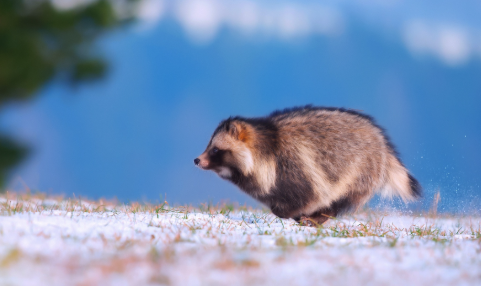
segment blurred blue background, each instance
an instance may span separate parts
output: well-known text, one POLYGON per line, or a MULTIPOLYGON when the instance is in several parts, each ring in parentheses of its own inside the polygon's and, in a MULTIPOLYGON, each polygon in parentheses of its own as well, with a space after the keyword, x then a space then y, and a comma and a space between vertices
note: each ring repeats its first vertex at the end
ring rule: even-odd
POLYGON ((93 198, 116 197, 123 201, 134 200, 155 201, 166 196, 169 202, 194 204, 227 200, 255 205, 254 201, 212 173, 194 168, 193 159, 202 152, 219 121, 231 115, 263 116, 276 109, 308 104, 345 107, 361 110, 375 117, 380 125, 386 128, 406 165, 425 187, 424 207, 429 205, 435 192, 441 191, 440 210, 454 212, 480 210, 481 136, 481 1, 360 1, 176 1, 146 0, 137 9, 137 21, 99 39, 98 48, 110 64, 110 71, 104 81, 72 87, 57 79, 51 80, 34 100, 24 103, 12 103, 1 109, 0 129, 31 147, 31 154, 9 177, 8 190, 22 190, 27 186, 34 190, 93 198))

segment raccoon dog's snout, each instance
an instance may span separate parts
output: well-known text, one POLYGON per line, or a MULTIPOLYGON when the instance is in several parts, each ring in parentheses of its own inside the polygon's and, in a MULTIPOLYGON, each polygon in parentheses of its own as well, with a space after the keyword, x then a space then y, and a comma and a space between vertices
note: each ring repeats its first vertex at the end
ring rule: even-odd
POLYGON ((209 169, 210 162, 208 158, 208 157, 205 156, 205 154, 201 154, 200 156, 194 159, 194 164, 202 169, 206 170, 209 169))
POLYGON ((232 117, 221 122, 214 132, 204 153, 194 160, 195 164, 205 170, 211 170, 217 173, 221 178, 229 180, 250 196, 268 206, 274 214, 282 218, 292 218, 298 221, 307 220, 322 224, 330 217, 335 217, 340 214, 357 209, 363 205, 376 193, 389 197, 396 195, 407 201, 420 197, 422 188, 418 182, 408 171, 398 157, 393 145, 382 129, 370 116, 349 109, 307 106, 277 111, 266 117, 254 118, 232 117))

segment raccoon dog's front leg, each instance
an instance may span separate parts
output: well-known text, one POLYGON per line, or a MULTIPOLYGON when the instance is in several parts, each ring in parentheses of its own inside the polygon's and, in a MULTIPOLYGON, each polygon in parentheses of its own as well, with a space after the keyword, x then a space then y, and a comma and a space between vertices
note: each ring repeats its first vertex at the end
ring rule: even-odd
POLYGON ((280 218, 287 219, 292 217, 292 215, 293 211, 287 207, 273 206, 272 205, 271 210, 272 213, 280 218))

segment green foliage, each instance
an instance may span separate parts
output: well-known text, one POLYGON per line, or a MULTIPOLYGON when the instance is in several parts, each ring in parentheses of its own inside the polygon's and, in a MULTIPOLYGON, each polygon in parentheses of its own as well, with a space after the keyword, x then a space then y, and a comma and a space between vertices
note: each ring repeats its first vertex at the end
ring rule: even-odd
MULTIPOLYGON (((94 48, 95 39, 115 27, 127 22, 127 18, 122 19, 117 16, 110 1, 106 0, 100 0, 86 3, 76 8, 67 10, 60 10, 55 8, 50 1, 44 0, 35 1, 17 0, 0 0, 0 108, 8 102, 30 99, 35 96, 42 87, 53 79, 64 81, 73 84, 102 78, 108 69, 106 63, 94 48)), ((9 170, 24 157, 25 150, 5 138, 0 141, 0 189, 5 182, 5 178, 9 170)))

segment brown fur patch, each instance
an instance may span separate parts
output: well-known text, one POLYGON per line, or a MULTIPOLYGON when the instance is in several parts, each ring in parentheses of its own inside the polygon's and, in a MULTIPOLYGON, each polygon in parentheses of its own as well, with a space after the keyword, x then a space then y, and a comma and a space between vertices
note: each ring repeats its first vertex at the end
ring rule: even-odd
POLYGON ((245 143, 249 140, 249 128, 246 124, 236 121, 234 121, 230 123, 229 129, 229 133, 233 138, 241 141, 245 143))
POLYGON ((248 133, 246 129, 242 129, 239 133, 238 138, 240 141, 244 142, 248 141, 248 133))

